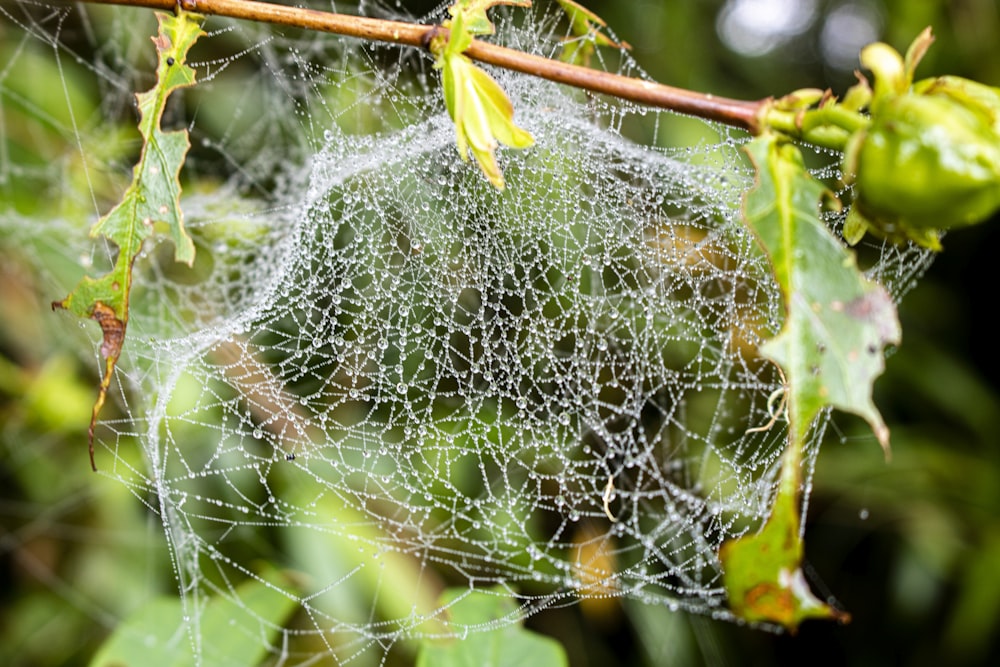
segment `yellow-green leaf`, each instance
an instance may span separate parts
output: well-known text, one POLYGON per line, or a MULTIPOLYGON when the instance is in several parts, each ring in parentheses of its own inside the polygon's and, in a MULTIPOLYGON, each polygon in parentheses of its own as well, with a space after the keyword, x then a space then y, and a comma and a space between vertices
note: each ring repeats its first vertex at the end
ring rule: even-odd
POLYGON ((488 9, 497 5, 507 5, 525 7, 531 7, 531 0, 457 0, 448 10, 451 16, 456 17, 463 16, 465 28, 471 35, 485 35, 495 33, 495 28, 486 15, 488 9))
POLYGON ((493 26, 486 17, 486 9, 501 4, 528 7, 531 3, 527 0, 459 0, 448 8, 452 19, 442 24, 449 30, 447 40, 436 38, 431 41, 430 49, 436 56, 435 68, 442 69, 442 82, 446 106, 456 126, 456 144, 462 159, 467 161, 470 151, 489 181, 497 188, 504 189, 505 183, 495 155, 498 144, 524 149, 534 144, 532 136, 513 122, 513 105, 499 84, 462 53, 472 44, 473 35, 493 33, 493 26))
POLYGON ((626 42, 616 42, 606 35, 601 29, 606 27, 606 22, 592 11, 571 0, 556 0, 569 19, 572 37, 564 38, 563 43, 563 50, 559 60, 575 64, 588 65, 591 57, 598 46, 609 47, 627 50, 632 47, 626 42))
POLYGON ((458 150, 463 159, 467 159, 470 152, 488 179, 498 188, 504 188, 504 180, 496 160, 495 151, 500 143, 517 148, 527 148, 535 142, 530 134, 515 124, 513 118, 513 106, 500 85, 462 53, 443 56, 442 76, 446 105, 455 124, 458 150))

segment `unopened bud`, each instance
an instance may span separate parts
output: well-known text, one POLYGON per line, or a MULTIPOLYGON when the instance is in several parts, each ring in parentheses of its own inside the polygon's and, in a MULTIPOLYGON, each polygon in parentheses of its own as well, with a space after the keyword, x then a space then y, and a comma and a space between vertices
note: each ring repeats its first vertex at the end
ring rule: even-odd
POLYGON ((904 232, 907 227, 944 230, 952 227, 973 224, 984 220, 1000 207, 1000 137, 993 125, 993 120, 975 105, 964 103, 948 95, 907 93, 883 103, 858 145, 854 164, 857 202, 862 214, 877 225, 897 225, 904 232))

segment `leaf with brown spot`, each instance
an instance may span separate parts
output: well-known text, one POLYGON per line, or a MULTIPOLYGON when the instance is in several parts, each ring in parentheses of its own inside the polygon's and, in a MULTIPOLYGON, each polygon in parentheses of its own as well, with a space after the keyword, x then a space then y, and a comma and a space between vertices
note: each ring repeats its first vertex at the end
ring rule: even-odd
POLYGON ((155 223, 166 223, 175 245, 175 259, 190 265, 194 259, 194 244, 184 227, 180 201, 179 173, 190 145, 186 130, 165 132, 159 127, 168 97, 173 90, 195 84, 195 72, 183 62, 190 48, 202 33, 200 27, 203 17, 181 11, 177 16, 158 12, 159 31, 153 41, 158 53, 157 82, 151 90, 136 95, 140 116, 139 129, 144 141, 140 157, 133 171, 133 180, 119 203, 92 227, 91 237, 102 235, 119 247, 112 271, 98 278, 84 277, 64 300, 53 302, 53 309, 66 309, 81 317, 94 319, 101 327, 103 339, 100 350, 106 364, 89 427, 89 447, 91 466, 96 471, 94 456, 94 429, 123 346, 128 317, 133 263, 155 223))
POLYGON ((810 428, 820 412, 831 406, 866 418, 888 455, 889 432, 872 400, 872 385, 884 368, 883 348, 899 341, 900 329, 893 301, 881 286, 867 279, 856 265, 854 255, 837 240, 819 217, 819 203, 827 191, 807 173, 797 148, 768 134, 751 141, 746 147, 757 169, 757 185, 745 196, 744 219, 767 254, 784 301, 785 317, 781 333, 760 347, 761 355, 778 364, 784 373, 788 440, 783 458, 779 489, 769 519, 758 533, 724 543, 719 553, 724 573, 724 584, 732 611, 745 620, 778 623, 794 631, 806 617, 846 619, 846 615, 836 611, 812 595, 800 569, 803 551, 799 515, 802 454, 810 428))
POLYGON ((836 620, 846 624, 850 619, 849 614, 827 605, 812 594, 801 569, 803 553, 799 514, 799 493, 801 462, 801 446, 789 445, 783 458, 780 484, 770 517, 760 531, 725 543, 720 550, 720 560, 723 565, 723 581, 731 610, 739 617, 752 622, 767 622, 780 624, 794 633, 802 621, 811 618, 836 620))
POLYGON ((798 149, 771 136, 761 136, 746 146, 757 168, 758 184, 746 197, 744 217, 769 258, 783 298, 786 316, 781 333, 761 347, 761 353, 782 367, 788 384, 788 415, 792 439, 803 440, 818 413, 829 406, 861 416, 868 422, 884 449, 889 452, 889 431, 872 400, 872 385, 884 369, 884 347, 900 342, 900 327, 894 303, 883 287, 865 277, 856 264, 854 254, 841 244, 819 217, 819 203, 826 190, 805 171, 798 149))

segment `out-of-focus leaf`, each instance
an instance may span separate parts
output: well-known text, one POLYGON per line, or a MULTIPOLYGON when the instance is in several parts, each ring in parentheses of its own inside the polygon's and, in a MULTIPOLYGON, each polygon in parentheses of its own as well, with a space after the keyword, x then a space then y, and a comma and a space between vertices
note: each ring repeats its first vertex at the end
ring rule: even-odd
POLYGON ((465 28, 470 35, 487 35, 494 34, 495 28, 486 15, 488 9, 497 5, 509 5, 523 7, 530 7, 531 0, 457 0, 448 10, 453 17, 462 17, 465 28))
POLYGON ((199 615, 185 610, 179 598, 163 597, 152 600, 120 625, 91 660, 91 667, 186 667, 197 663, 222 667, 249 667, 258 664, 267 657, 269 644, 298 605, 297 601, 265 582, 253 580, 236 587, 231 596, 218 596, 211 599, 199 615), (200 639, 196 653, 185 617, 186 613, 197 626, 197 635, 200 639))
MULTIPOLYGON (((588 618, 599 623, 613 621, 621 612, 621 603, 616 576, 618 568, 615 536, 604 533, 593 523, 587 522, 578 526, 572 535, 573 547, 572 568, 575 576, 581 581, 580 602, 581 612, 588 618)), ((605 492, 605 498, 610 498, 610 487, 605 492)))
POLYGON ((93 409, 89 432, 91 464, 96 471, 93 449, 94 426, 105 399, 114 369, 121 352, 128 319, 133 263, 147 237, 153 233, 155 224, 167 224, 175 245, 175 260, 191 265, 194 258, 194 243, 185 230, 179 201, 180 193, 179 173, 189 147, 187 130, 165 132, 159 127, 167 99, 174 90, 195 84, 195 72, 183 62, 189 49, 203 33, 200 28, 202 16, 181 12, 177 16, 158 12, 159 32, 153 39, 158 53, 157 81, 152 89, 136 96, 140 113, 139 129, 143 139, 141 155, 133 173, 133 180, 120 202, 93 226, 91 236, 103 235, 119 248, 113 270, 99 278, 85 277, 64 300, 52 303, 53 308, 66 309, 81 317, 95 319, 101 327, 103 338, 101 353, 105 360, 105 369, 93 409))
POLYGON ((601 29, 606 27, 606 22, 593 12, 572 0, 557 0, 569 19, 572 36, 563 40, 563 50, 559 58, 563 61, 586 66, 594 53, 597 46, 609 47, 627 50, 632 48, 627 42, 616 42, 606 35, 601 29))
POLYGON ((417 667, 464 667, 486 665, 493 667, 561 667, 569 664, 563 647, 555 640, 523 628, 520 623, 508 623, 509 619, 519 613, 515 602, 500 591, 470 591, 466 588, 448 590, 441 596, 441 606, 448 608, 452 630, 460 634, 468 633, 464 637, 441 640, 428 639, 423 642, 416 663, 417 667), (499 619, 504 619, 494 628, 488 627, 499 619))

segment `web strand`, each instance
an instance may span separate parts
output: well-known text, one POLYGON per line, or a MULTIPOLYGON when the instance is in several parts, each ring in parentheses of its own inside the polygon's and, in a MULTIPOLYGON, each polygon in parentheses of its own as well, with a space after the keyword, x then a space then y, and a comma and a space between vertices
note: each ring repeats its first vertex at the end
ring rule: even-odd
MULTIPOLYGON (((427 57, 417 52, 211 19, 204 49, 193 56, 203 82, 176 112, 195 137, 183 206, 200 255, 192 270, 172 265, 169 244, 150 244, 138 265, 130 336, 118 374, 122 415, 100 426, 98 460, 161 516, 188 616, 186 629, 203 656, 202 615, 209 598, 227 598, 246 613, 237 622, 259 640, 265 624, 240 596, 241 581, 263 581, 295 601, 300 610, 269 651, 287 664, 371 662, 417 638, 451 633, 437 595, 448 586, 501 590, 516 597, 522 609, 490 627, 589 596, 619 596, 728 619, 717 554, 721 542, 758 528, 769 512, 786 433, 772 398, 784 380, 755 350, 781 323, 781 299, 755 242, 739 221, 740 196, 751 184, 736 134, 711 125, 718 141, 695 149, 658 150, 663 136, 625 137, 636 128, 665 128, 672 117, 511 73, 495 72, 537 143, 533 150, 501 153, 508 189, 497 193, 455 150, 455 136, 427 57), (298 574, 289 584, 260 563, 298 574), (582 544, 601 556, 581 563, 582 544)), ((109 34, 82 38, 97 57, 81 75, 106 94, 105 109, 122 104, 146 59, 128 37, 128 21, 89 22, 83 9, 70 35, 43 16, 68 11, 25 3, 3 13, 4 27, 23 30, 25 49, 41 46, 68 56, 87 24, 109 34)), ((497 40, 550 58, 567 30, 548 6, 529 15, 499 12, 497 40)), ((873 247, 871 272, 900 298, 928 261, 915 250, 873 247)), ((77 117, 59 130, 88 155, 103 137, 95 117, 77 117)), ((3 157, 2 182, 55 182, 63 174, 3 157)), ((0 78, 0 130, 10 133, 16 89, 0 78)), ((104 201, 107 184, 90 180, 81 185, 82 200, 104 201)), ((642 76, 636 65, 623 56, 616 72, 642 76)), ((820 423, 805 458, 814 459, 825 424, 820 423)), ((392 17, 388 3, 364 3, 364 9, 392 17)), ((25 236, 27 227, 3 222, 4 233, 25 236)), ((30 57, 17 49, 7 73, 30 57)), ((53 214, 49 230, 68 223, 53 214)), ((124 150, 107 163, 126 163, 124 150)))

